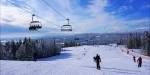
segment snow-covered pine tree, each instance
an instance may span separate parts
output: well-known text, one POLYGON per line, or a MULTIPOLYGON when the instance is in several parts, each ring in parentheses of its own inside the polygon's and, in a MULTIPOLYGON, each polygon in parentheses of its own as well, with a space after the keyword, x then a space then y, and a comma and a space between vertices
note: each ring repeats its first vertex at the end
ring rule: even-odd
POLYGON ((24 44, 23 45, 22 43, 16 52, 16 59, 19 60, 25 60, 26 55, 26 51, 25 53, 26 48, 24 44))
POLYGON ((144 34, 142 41, 142 46, 143 50, 147 53, 146 54, 150 56, 150 33, 147 31, 145 31, 144 34))
POLYGON ((129 49, 133 48, 133 35, 130 33, 128 37, 128 41, 127 46, 129 49))

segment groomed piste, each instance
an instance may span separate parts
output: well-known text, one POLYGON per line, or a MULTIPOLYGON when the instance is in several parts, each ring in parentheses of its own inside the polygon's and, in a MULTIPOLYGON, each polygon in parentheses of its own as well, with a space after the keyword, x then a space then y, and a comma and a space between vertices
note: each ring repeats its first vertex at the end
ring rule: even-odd
POLYGON ((4 60, 0 60, 0 75, 149 75, 150 73, 150 60, 146 59, 143 59, 143 63, 141 68, 139 68, 137 67, 137 63, 134 63, 131 55, 127 55, 126 53, 122 52, 120 47, 111 46, 105 45, 98 45, 96 46, 83 46, 73 47, 63 48, 63 50, 59 56, 55 56, 47 58, 39 59, 35 62, 36 61, 14 61, 4 60), (101 65, 101 70, 98 70, 97 71, 95 62, 93 60, 93 56, 94 56, 98 53, 101 57, 101 59, 102 61, 100 65, 101 65))

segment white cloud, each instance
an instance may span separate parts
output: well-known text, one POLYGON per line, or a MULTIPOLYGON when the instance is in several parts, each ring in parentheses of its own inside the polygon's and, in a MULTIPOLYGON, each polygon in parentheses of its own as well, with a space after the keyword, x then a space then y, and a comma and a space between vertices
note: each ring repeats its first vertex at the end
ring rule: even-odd
MULTIPOLYGON (((100 32, 107 32, 103 29, 109 30, 110 28, 110 32, 126 31, 128 29, 122 27, 124 27, 127 25, 136 25, 145 23, 149 23, 148 19, 146 19, 132 20, 132 21, 119 18, 116 17, 116 16, 109 13, 105 11, 105 7, 108 6, 107 0, 92 0, 90 5, 88 5, 86 9, 82 8, 78 3, 78 0, 44 0, 46 1, 52 5, 55 9, 66 17, 71 19, 71 24, 73 27, 74 32, 90 32, 95 31, 100 32), (98 30, 99 28, 99 31, 98 30)), ((26 0, 25 4, 29 5, 31 5, 26 7, 28 8, 27 10, 36 14, 43 18, 36 18, 41 21, 45 30, 47 30, 47 28, 51 28, 53 29, 48 31, 53 32, 54 32, 55 27, 56 28, 55 32, 59 31, 61 25, 66 24, 66 20, 60 15, 53 10, 54 9, 49 8, 46 4, 41 1, 43 0, 26 0), (53 23, 57 24, 59 26, 55 26, 53 23), (52 22, 47 22, 46 20, 50 21, 52 22), (30 8, 31 7, 33 8, 30 8), (32 10, 33 9, 35 10, 32 10)), ((25 27, 29 26, 28 23, 30 22, 31 18, 31 13, 29 13, 20 9, 20 8, 8 5, 1 5, 1 11, 2 15, 0 21, 1 19, 2 23, 8 23, 13 25, 17 25, 25 27), (11 22, 8 22, 9 20, 11 22), (7 19, 8 21, 6 21, 7 19)), ((121 10, 127 10, 129 7, 124 6, 121 10)))
POLYGON ((143 6, 142 5, 141 9, 150 9, 150 4, 147 4, 143 6))
POLYGON ((1 12, 1 19, 0 17, 1 23, 6 23, 7 25, 7 23, 11 25, 16 25, 23 26, 24 27, 29 21, 29 17, 30 15, 22 11, 19 11, 21 10, 17 8, 12 6, 0 6, 1 12), (6 21, 4 20, 8 20, 11 22, 6 21))

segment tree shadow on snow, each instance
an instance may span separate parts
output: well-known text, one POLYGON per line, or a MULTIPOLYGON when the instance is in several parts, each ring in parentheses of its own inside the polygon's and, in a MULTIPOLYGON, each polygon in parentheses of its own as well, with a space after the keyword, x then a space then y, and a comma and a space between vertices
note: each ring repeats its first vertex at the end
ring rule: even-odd
POLYGON ((40 61, 53 61, 63 59, 67 59, 71 57, 71 54, 69 53, 60 53, 62 54, 50 57, 39 59, 37 60, 40 61))
POLYGON ((63 49, 60 51, 71 51, 73 50, 63 49))

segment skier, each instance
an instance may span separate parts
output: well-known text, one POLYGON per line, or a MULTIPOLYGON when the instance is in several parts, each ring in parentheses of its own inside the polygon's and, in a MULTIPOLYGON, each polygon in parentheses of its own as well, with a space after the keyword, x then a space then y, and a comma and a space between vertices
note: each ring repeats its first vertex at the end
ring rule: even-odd
POLYGON ((36 51, 33 55, 34 62, 35 61, 37 61, 37 55, 36 51))
POLYGON ((133 61, 136 62, 136 58, 137 57, 133 56, 133 61))
POLYGON ((129 50, 127 50, 127 54, 129 54, 129 50))
POLYGON ((97 54, 95 58, 94 56, 94 59, 96 63, 97 69, 100 70, 100 65, 101 59, 99 55, 97 54))
POLYGON ((138 64, 138 68, 142 66, 142 58, 140 56, 137 60, 138 64))

